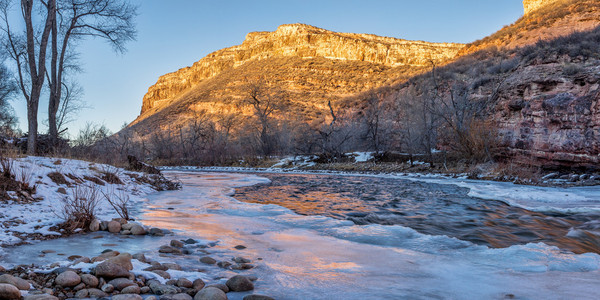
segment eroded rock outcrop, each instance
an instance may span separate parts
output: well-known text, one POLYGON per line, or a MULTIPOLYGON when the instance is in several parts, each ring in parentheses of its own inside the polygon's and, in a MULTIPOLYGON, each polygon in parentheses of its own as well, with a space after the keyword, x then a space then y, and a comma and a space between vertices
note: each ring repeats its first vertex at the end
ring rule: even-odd
POLYGON ((142 115, 152 109, 170 104, 175 97, 206 79, 211 78, 229 69, 241 66, 250 61, 260 60, 277 57, 296 57, 309 59, 319 57, 333 60, 367 62, 388 67, 409 66, 421 67, 430 66, 432 61, 438 65, 453 58, 464 45, 451 43, 431 43, 419 41, 412 41, 366 34, 338 33, 303 24, 280 25, 275 32, 253 32, 248 34, 244 42, 240 45, 213 52, 191 66, 160 77, 156 84, 150 87, 143 100, 142 115))

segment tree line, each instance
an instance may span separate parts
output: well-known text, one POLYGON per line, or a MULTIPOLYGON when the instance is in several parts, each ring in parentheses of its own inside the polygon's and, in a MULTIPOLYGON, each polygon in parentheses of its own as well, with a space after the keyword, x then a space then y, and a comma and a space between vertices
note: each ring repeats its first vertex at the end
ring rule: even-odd
MULTIPOLYGON (((81 70, 77 59, 78 55, 77 46, 87 38, 99 38, 105 40, 118 52, 124 52, 126 42, 135 39, 136 31, 134 21, 137 14, 137 7, 124 0, 0 0, 0 29, 2 33, 2 47, 6 66, 0 71, 0 82, 6 85, 5 92, 0 94, 0 100, 15 97, 20 98, 16 94, 20 94, 27 104, 27 153, 33 155, 37 153, 39 124, 38 114, 41 97, 48 97, 48 133, 51 145, 57 143, 65 125, 71 120, 72 116, 81 105, 78 98, 82 90, 76 83, 74 74, 81 70)), ((3 112, 8 110, 3 106, 3 112)))

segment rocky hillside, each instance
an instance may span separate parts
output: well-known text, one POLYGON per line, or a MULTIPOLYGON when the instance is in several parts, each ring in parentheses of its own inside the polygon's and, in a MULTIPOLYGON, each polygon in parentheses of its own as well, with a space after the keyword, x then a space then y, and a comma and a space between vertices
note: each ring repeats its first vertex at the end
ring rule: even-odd
POLYGON ((464 45, 448 43, 430 43, 418 41, 411 41, 365 34, 338 33, 303 24, 280 25, 275 32, 253 32, 248 34, 244 42, 240 45, 220 50, 210 54, 191 66, 160 77, 157 83, 149 88, 148 93, 144 96, 141 114, 136 123, 171 105, 181 105, 181 100, 190 105, 198 104, 204 108, 213 108, 201 103, 210 102, 221 107, 225 96, 234 98, 242 96, 229 93, 242 81, 254 73, 268 77, 266 81, 283 83, 284 89, 294 94, 295 101, 307 106, 318 106, 324 104, 318 99, 323 93, 334 96, 345 95, 382 85, 394 79, 418 72, 433 62, 440 64, 453 58, 464 45), (260 69, 271 70, 277 73, 253 72, 260 69), (216 82, 227 82, 227 84, 215 86, 216 82))

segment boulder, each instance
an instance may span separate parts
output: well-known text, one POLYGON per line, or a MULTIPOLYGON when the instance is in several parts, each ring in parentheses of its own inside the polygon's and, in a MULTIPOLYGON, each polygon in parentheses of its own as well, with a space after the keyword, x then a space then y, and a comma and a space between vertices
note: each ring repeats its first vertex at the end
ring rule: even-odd
POLYGON ((117 221, 113 221, 115 220, 108 222, 108 231, 112 233, 119 233, 121 230, 121 224, 117 221))
POLYGON ((105 261, 96 266, 95 273, 95 275, 99 277, 105 277, 110 279, 115 278, 125 277, 129 277, 129 273, 128 270, 121 266, 117 264, 106 261, 105 261))
POLYGON ((121 229, 124 230, 131 230, 131 229, 134 225, 134 223, 125 223, 127 224, 122 224, 121 229))
POLYGON ((78 274, 73 271, 65 271, 57 276, 54 283, 63 287, 72 287, 76 286, 81 283, 81 278, 78 274))
POLYGON ((249 291, 254 289, 254 286, 252 282, 246 277, 242 275, 236 275, 227 280, 226 284, 230 290, 236 292, 240 292, 249 291))
POLYGON ((13 299, 17 300, 21 298, 21 294, 18 288, 13 285, 5 283, 0 283, 0 299, 4 299, 9 300, 13 299))
POLYGON ((30 283, 27 281, 21 278, 12 276, 13 275, 7 274, 2 274, 4 275, 0 275, 0 283, 9 284, 14 286, 20 290, 29 290, 30 288, 30 283))
POLYGON ((88 287, 94 288, 98 286, 99 282, 98 278, 92 275, 88 274, 83 274, 79 277, 81 277, 82 282, 86 284, 87 288, 88 287))
POLYGON ((226 293, 219 289, 214 287, 208 287, 201 290, 194 296, 194 300, 226 300, 228 299, 226 293))
POLYGON ((218 283, 217 284, 213 284, 206 286, 206 288, 210 287, 215 288, 217 288, 221 290, 226 293, 228 293, 230 290, 227 285, 218 283))

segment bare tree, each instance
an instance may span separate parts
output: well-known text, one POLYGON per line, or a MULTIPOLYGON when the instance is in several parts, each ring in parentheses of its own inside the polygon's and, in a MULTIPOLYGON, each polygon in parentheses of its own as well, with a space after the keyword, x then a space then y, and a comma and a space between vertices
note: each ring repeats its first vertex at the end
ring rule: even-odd
MULTIPOLYGON (((133 22, 136 15, 137 8, 124 0, 59 0, 56 9, 56 16, 52 23, 52 45, 49 81, 50 92, 49 94, 48 121, 50 137, 54 140, 58 139, 59 129, 62 121, 57 116, 61 117, 59 110, 64 118, 64 112, 68 110, 69 99, 62 96, 63 90, 64 72, 68 69, 66 64, 69 51, 71 51, 75 41, 90 37, 97 37, 107 40, 117 52, 123 52, 125 43, 134 39, 136 32, 133 22), (62 106, 60 100, 64 101, 62 106)), ((74 91, 66 89, 67 93, 74 91)))
POLYGON ((283 108, 285 100, 283 94, 278 90, 269 88, 266 82, 260 81, 255 82, 249 82, 246 87, 247 91, 247 98, 243 101, 252 108, 254 116, 257 120, 257 124, 258 138, 262 154, 268 156, 274 152, 276 145, 275 137, 273 134, 273 128, 274 124, 273 116, 275 112, 283 108))
POLYGON ((18 76, 18 85, 27 103, 28 121, 28 137, 27 154, 35 154, 37 146, 38 123, 37 119, 38 115, 39 102, 46 74, 46 63, 47 51, 53 24, 55 23, 56 13, 56 0, 41 1, 31 0, 20 0, 21 15, 24 22, 25 33, 18 34, 12 30, 9 20, 9 14, 12 0, 2 0, 0 3, 1 16, 3 23, 2 29, 6 35, 4 45, 15 64, 18 76), (34 16, 34 6, 40 5, 44 20, 40 22, 43 30, 39 31, 34 16))

